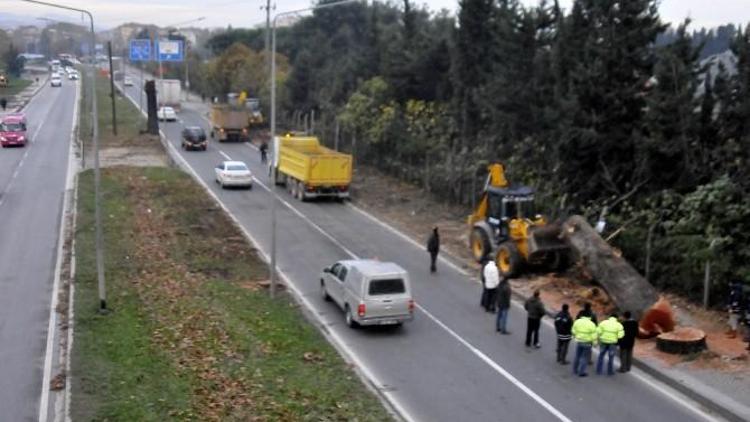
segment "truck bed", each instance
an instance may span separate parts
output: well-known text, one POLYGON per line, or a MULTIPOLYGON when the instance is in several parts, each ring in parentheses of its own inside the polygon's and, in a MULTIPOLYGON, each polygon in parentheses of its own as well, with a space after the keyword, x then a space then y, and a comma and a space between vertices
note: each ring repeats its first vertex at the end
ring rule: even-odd
POLYGON ((320 145, 316 138, 304 138, 298 137, 289 139, 281 139, 279 147, 278 170, 282 173, 304 183, 307 186, 315 187, 330 186, 349 186, 352 176, 352 157, 347 154, 340 153, 320 145))

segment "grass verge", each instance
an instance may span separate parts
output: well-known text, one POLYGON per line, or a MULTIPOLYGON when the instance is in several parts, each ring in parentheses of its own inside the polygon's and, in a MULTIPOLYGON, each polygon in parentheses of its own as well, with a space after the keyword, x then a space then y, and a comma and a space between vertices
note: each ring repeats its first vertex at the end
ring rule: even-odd
POLYGON ((32 81, 27 79, 19 78, 10 78, 9 82, 7 87, 0 87, 0 97, 8 98, 17 94, 24 90, 27 86, 31 85, 32 81))
POLYGON ((80 175, 77 245, 76 329, 73 356, 73 420, 270 420, 389 420, 388 414, 324 338, 305 318, 289 296, 271 300, 263 286, 267 268, 230 220, 187 175, 173 168, 119 168, 103 169, 104 208, 108 303, 115 312, 103 317, 96 313, 98 301, 94 256, 93 207, 93 178, 90 171, 80 175))

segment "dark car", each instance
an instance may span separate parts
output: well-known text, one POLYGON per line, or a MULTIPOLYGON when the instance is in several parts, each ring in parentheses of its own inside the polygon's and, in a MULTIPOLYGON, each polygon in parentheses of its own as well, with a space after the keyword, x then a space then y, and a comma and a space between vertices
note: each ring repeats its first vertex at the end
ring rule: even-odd
POLYGON ((207 148, 207 139, 206 134, 203 128, 195 126, 191 127, 186 127, 182 132, 182 141, 181 145, 183 149, 188 150, 195 149, 199 149, 205 151, 207 148))

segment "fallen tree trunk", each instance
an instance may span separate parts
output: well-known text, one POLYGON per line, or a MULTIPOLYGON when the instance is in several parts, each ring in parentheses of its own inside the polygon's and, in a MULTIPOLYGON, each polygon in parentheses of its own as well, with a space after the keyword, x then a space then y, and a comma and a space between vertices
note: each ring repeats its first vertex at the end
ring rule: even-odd
POLYGON ((601 237, 582 216, 571 216, 563 225, 561 236, 569 244, 574 259, 581 261, 595 279, 595 281, 605 289, 619 310, 623 311, 629 310, 638 321, 659 300, 659 295, 653 286, 643 277, 605 241, 601 237))

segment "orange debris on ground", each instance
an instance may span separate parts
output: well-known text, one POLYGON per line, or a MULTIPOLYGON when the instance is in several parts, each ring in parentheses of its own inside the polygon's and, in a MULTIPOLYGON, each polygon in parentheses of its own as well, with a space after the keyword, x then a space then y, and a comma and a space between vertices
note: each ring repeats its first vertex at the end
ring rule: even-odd
POLYGON ((675 324, 674 316, 672 308, 669 302, 662 296, 644 315, 639 324, 639 338, 648 338, 674 330, 675 324))

